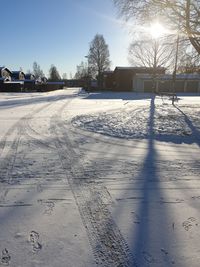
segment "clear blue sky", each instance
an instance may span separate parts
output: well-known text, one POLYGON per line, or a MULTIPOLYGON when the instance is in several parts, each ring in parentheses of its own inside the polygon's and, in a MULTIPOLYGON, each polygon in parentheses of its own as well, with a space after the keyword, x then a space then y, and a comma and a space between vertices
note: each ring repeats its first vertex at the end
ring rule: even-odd
POLYGON ((1 42, 0 57, 1 61, 0 65, 4 65, 13 70, 18 70, 21 66, 25 73, 28 69, 32 70, 32 65, 35 60, 47 75, 51 64, 55 65, 61 75, 65 72, 69 75, 70 73, 74 74, 76 70, 76 65, 85 60, 84 56, 88 54, 89 45, 96 33, 103 34, 110 51, 110 58, 112 62, 111 68, 128 65, 127 58, 127 51, 131 38, 127 30, 117 18, 117 11, 114 6, 112 0, 11 0, 5 1, 1 0, 1 42))

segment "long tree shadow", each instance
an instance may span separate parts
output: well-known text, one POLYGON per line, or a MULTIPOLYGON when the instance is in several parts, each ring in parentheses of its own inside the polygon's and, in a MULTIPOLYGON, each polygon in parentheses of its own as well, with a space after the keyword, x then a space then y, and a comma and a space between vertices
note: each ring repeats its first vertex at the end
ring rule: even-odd
MULTIPOLYGON (((163 178, 162 171, 161 159, 156 147, 156 143, 157 137, 154 130, 155 122, 155 97, 153 96, 150 103, 149 116, 147 128, 148 128, 146 154, 143 161, 138 163, 140 167, 138 175, 133 174, 133 192, 132 199, 135 200, 128 209, 132 213, 132 220, 131 225, 128 225, 130 221, 127 218, 127 226, 129 229, 129 240, 128 244, 134 260, 118 266, 142 266, 140 267, 149 266, 165 267, 172 266, 176 263, 173 258, 180 254, 179 247, 174 248, 174 244, 178 241, 173 228, 173 215, 169 211, 167 189, 163 188, 165 185, 163 178)), ((120 243, 118 238, 124 238, 120 235, 120 231, 117 227, 118 223, 122 218, 123 214, 128 215, 123 211, 127 209, 126 204, 122 203, 122 205, 118 205, 111 214, 107 212, 103 226, 96 227, 95 233, 98 241, 96 247, 103 240, 109 239, 111 243, 115 244, 116 248, 109 251, 114 258, 115 250, 118 250, 123 256, 123 244, 120 243), (113 216, 117 224, 112 220, 113 216), (112 238, 115 231, 115 235, 113 239, 112 238)), ((102 187, 93 188, 94 201, 91 201, 90 208, 94 207, 94 213, 91 210, 91 214, 100 213, 102 213, 101 206, 104 205, 101 194, 102 187), (99 200, 99 207, 97 204, 99 200)), ((127 191, 126 188, 120 196, 121 199, 127 199, 127 191)), ((169 141, 176 143, 172 139, 172 135, 169 135, 169 141)), ((91 163, 90 168, 96 169, 96 162, 93 166, 91 163)), ((85 182, 81 181, 80 186, 84 186, 85 182)), ((102 247, 108 247, 103 242, 102 243, 102 247)), ((177 205, 177 203, 173 203, 173 205, 177 205)), ((116 162, 111 167, 115 166, 116 162)))
MULTIPOLYGON (((133 192, 137 192, 137 197, 134 195, 132 199, 137 198, 138 201, 131 206, 132 213, 136 218, 135 222, 128 226, 130 230, 129 244, 134 260, 132 265, 118 265, 121 266, 142 266, 140 267, 149 266, 167 267, 175 264, 173 257, 178 258, 181 253, 180 247, 174 245, 179 242, 175 234, 173 220, 173 208, 168 206, 168 197, 173 197, 167 188, 163 188, 164 183, 160 162, 160 156, 156 146, 156 140, 174 143, 179 143, 177 139, 171 138, 175 136, 171 134, 160 140, 154 131, 155 121, 155 97, 151 97, 149 113, 147 143, 147 152, 141 166, 138 176, 134 175, 133 180, 135 180, 133 192)), ((121 253, 123 256, 123 245, 118 242, 120 235, 110 213, 107 213, 105 217, 104 226, 95 228, 95 232, 98 237, 98 241, 96 245, 99 245, 100 241, 110 239, 114 244, 117 239, 118 245, 116 247, 121 253), (115 233, 119 233, 112 239, 111 237, 113 232, 113 228, 115 233)), ((97 212, 101 213, 101 204, 102 200, 100 194, 102 188, 98 187, 93 191, 94 199, 90 203, 91 207, 95 206, 93 215, 97 212), (99 206, 96 204, 99 200, 99 206)), ((123 204, 115 209, 113 213, 115 218, 118 217, 120 222, 123 213, 126 208, 123 204)), ((198 132, 192 124, 186 120, 186 122, 195 134, 199 134, 198 132)), ((120 198, 126 198, 127 191, 125 189, 120 198)), ((113 248, 111 255, 115 255, 115 251, 113 248)), ((173 205, 177 205, 176 198, 173 205)), ((188 144, 192 144, 191 140, 189 140, 188 144)), ((102 246, 108 247, 106 246, 102 241, 102 246)), ((95 164, 90 166, 96 168, 95 164)), ((82 182, 80 186, 85 185, 82 182)))
MULTIPOLYGON (((147 128, 148 129, 146 154, 143 161, 138 164, 141 167, 138 174, 133 176, 133 191, 130 187, 128 192, 133 192, 132 199, 138 199, 127 208, 125 202, 117 206, 111 214, 106 209, 106 214, 102 214, 105 209, 101 210, 102 206, 108 207, 102 199, 102 188, 97 186, 93 188, 90 204, 88 207, 93 221, 97 213, 101 214, 101 220, 98 228, 95 221, 94 233, 97 235, 97 240, 94 246, 96 251, 96 247, 106 249, 99 252, 109 257, 116 258, 116 249, 119 253, 118 261, 123 254, 123 243, 118 242, 122 237, 118 228, 118 222, 123 221, 129 230, 128 235, 128 243, 134 259, 132 263, 129 261, 125 262, 124 265, 115 265, 118 266, 139 266, 143 267, 148 266, 165 267, 174 266, 175 262, 174 258, 178 261, 180 254, 182 254, 181 249, 178 245, 178 238, 174 229, 174 222, 175 218, 173 212, 176 209, 178 201, 173 201, 174 197, 162 177, 168 180, 174 175, 168 172, 167 173, 170 177, 162 175, 162 167, 160 155, 157 149, 156 140, 174 143, 178 143, 179 139, 173 139, 174 135, 170 134, 161 140, 159 139, 154 130, 155 122, 155 97, 151 97, 149 116, 147 128), (134 218, 129 226, 130 221, 123 219, 123 215, 128 216, 127 210, 131 211, 134 218), (172 198, 173 207, 169 206, 170 202, 168 198, 172 198), (108 250, 110 243, 114 244, 114 248, 108 250), (110 256, 105 253, 110 252, 110 256), (107 244, 103 243, 106 239, 107 244), (112 220, 114 216, 115 221, 112 220)), ((127 189, 119 189, 123 194, 119 195, 121 199, 127 199, 127 189)), ((186 120, 186 122, 195 134, 199 134, 193 125, 186 120)), ((96 162, 93 166, 91 163, 90 168, 96 169, 96 162)), ((84 186, 84 182, 80 182, 80 187, 84 186)), ((182 265, 177 266, 186 266, 182 260, 182 265)), ((91 225, 86 229, 93 228, 91 225)), ((177 189, 174 185, 172 189, 177 189)), ((192 144, 191 140, 187 143, 192 144)))
POLYGON ((191 134, 190 139, 192 139, 199 147, 200 145, 200 131, 195 127, 193 123, 189 118, 178 106, 174 105, 179 112, 184 116, 185 121, 187 125, 190 129, 192 133, 192 136, 191 134))
MULTIPOLYGON (((175 239, 175 235, 171 226, 171 220, 167 205, 162 204, 162 200, 166 198, 162 188, 163 186, 159 165, 160 158, 155 146, 154 122, 155 106, 155 98, 152 96, 150 107, 150 112, 148 124, 149 134, 147 144, 147 152, 138 175, 132 179, 135 180, 133 191, 135 195, 131 196, 136 200, 130 206, 133 217, 131 225, 126 225, 129 229, 129 244, 134 260, 131 266, 133 267, 138 266, 142 267, 147 266, 158 266, 167 267, 174 264, 173 256, 175 251, 172 252, 173 242, 173 236, 175 239)), ((115 211, 115 216, 120 219, 120 215, 125 207, 120 206, 115 211)), ((124 196, 128 193, 125 189, 124 196)))
MULTIPOLYGON (((138 191, 140 201, 130 208, 135 208, 134 212, 137 213, 138 219, 131 232, 132 237, 132 242, 130 247, 135 260, 132 266, 139 266, 143 267, 148 266, 159 266, 166 267, 170 266, 174 263, 171 256, 173 247, 172 240, 173 231, 172 227, 169 234, 169 226, 171 222, 169 220, 169 213, 166 205, 159 204, 158 201, 164 197, 164 193, 161 188, 161 182, 159 170, 159 155, 156 149, 155 141, 154 126, 155 102, 154 96, 151 100, 148 125, 149 133, 147 143, 147 153, 142 164, 135 186, 138 191)), ((100 195, 102 187, 97 185, 93 187, 89 186, 87 191, 87 184, 91 185, 80 178, 82 178, 82 173, 78 175, 76 173, 78 167, 82 168, 82 166, 77 164, 77 167, 74 172, 74 178, 80 179, 78 189, 82 190, 83 186, 83 194, 91 191, 91 199, 86 198, 85 200, 81 199, 79 205, 79 209, 83 215, 89 234, 92 233, 92 239, 95 235, 96 239, 93 244, 95 253, 99 255, 103 253, 106 255, 106 259, 113 257, 113 262, 120 260, 120 257, 127 254, 123 250, 124 244, 121 240, 122 237, 109 212, 105 203, 100 195), (85 209, 85 204, 87 204, 87 209, 85 209), (120 250, 122 254, 117 254, 120 250), (81 206, 81 202, 83 202, 83 207, 81 206)), ((70 152, 68 145, 70 144, 66 142, 66 146, 63 151, 63 155, 70 152)), ((89 167, 96 169, 96 164, 94 161, 94 165, 89 167)), ((75 155, 72 150, 71 156, 72 156, 76 159, 75 155)), ((129 266, 127 260, 127 265, 114 265, 116 266, 129 266)), ((73 188, 77 182, 73 181, 73 188)), ((118 210, 119 217, 122 211, 118 210)), ((76 195, 79 196, 79 190, 76 195)), ((11 212, 10 213, 11 218, 13 216, 11 212)))
MULTIPOLYGON (((168 267, 174 264, 172 251, 173 243, 172 236, 175 236, 171 225, 170 217, 167 206, 161 202, 165 197, 161 187, 161 179, 159 171, 159 156, 155 146, 154 122, 155 106, 155 97, 152 97, 150 107, 148 125, 149 130, 146 153, 143 163, 139 163, 140 167, 139 173, 133 177, 134 194, 131 199, 135 200, 128 209, 132 214, 133 218, 131 223, 127 218, 126 226, 129 230, 128 246, 131 256, 127 259, 129 253, 126 250, 126 242, 118 227, 119 220, 123 220, 123 214, 128 217, 127 210, 127 206, 123 203, 115 208, 111 216, 107 209, 105 219, 102 207, 103 206, 107 207, 102 198, 102 193, 103 187, 93 188, 93 200, 88 208, 95 211, 91 212, 93 220, 98 211, 101 215, 102 221, 99 227, 95 222, 95 234, 97 238, 96 244, 94 244, 95 250, 96 252, 96 247, 101 245, 102 250, 105 255, 111 259, 117 259, 119 266, 135 267, 156 266, 168 267), (114 244, 114 248, 110 249, 110 244, 114 244), (115 217, 115 221, 111 218, 115 217), (118 255, 116 258, 116 251, 118 255)), ((127 199, 127 191, 126 188, 120 196, 121 199, 127 199)), ((90 168, 97 168, 91 165, 90 168)), ((115 266, 111 264, 108 266, 115 266)), ((83 186, 84 182, 80 185, 83 186)), ((91 226, 86 229, 93 227, 91 226)), ((112 164, 117 164, 116 162, 112 164)))

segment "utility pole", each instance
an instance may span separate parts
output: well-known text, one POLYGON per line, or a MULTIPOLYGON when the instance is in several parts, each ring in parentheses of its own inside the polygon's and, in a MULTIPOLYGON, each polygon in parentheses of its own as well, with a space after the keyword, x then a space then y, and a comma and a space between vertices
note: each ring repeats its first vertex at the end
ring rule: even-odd
POLYGON ((90 85, 90 76, 89 63, 89 57, 87 56, 84 57, 87 58, 87 89, 88 93, 89 91, 90 87, 89 89, 90 85))
POLYGON ((180 22, 179 24, 177 36, 176 43, 176 49, 175 60, 174 69, 172 77, 172 94, 173 92, 172 99, 172 105, 174 105, 175 97, 175 90, 176 76, 177 72, 178 58, 179 50, 180 34, 180 22))
POLYGON ((154 42, 154 55, 153 70, 153 93, 158 93, 157 90, 157 70, 158 72, 157 67, 158 67, 157 64, 158 48, 158 44, 159 40, 155 39, 154 42))

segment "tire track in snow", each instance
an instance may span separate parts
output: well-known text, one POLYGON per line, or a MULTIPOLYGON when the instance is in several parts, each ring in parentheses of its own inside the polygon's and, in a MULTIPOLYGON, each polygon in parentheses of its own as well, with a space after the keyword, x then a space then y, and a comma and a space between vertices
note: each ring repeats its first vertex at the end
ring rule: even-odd
POLYGON ((24 116, 20 119, 9 129, 8 130, 5 134, 0 141, 0 152, 1 150, 0 154, 2 157, 2 154, 6 146, 6 145, 8 138, 12 136, 13 132, 17 130, 17 132, 18 134, 20 129, 24 130, 23 129, 23 122, 22 124, 23 120, 24 120, 28 119, 38 113, 44 109, 48 106, 52 104, 53 103, 49 103, 44 106, 40 107, 37 109, 31 112, 24 116))
POLYGON ((16 160, 18 152, 18 148, 22 135, 26 135, 27 125, 27 121, 38 113, 45 109, 54 103, 52 102, 49 103, 35 110, 24 116, 15 123, 7 132, 4 136, 1 141, 1 153, 0 153, 2 160, 1 159, 0 170, 0 176, 1 182, 5 182, 9 184, 13 183, 12 173, 16 160), (8 140, 10 137, 11 139, 13 134, 15 134, 13 138, 13 140, 11 145, 9 148, 8 140), (4 158, 3 153, 7 148, 6 156, 4 158))
POLYGON ((137 266, 129 249, 127 244, 122 235, 119 229, 115 223, 109 210, 110 203, 107 189, 103 186, 93 183, 84 182, 82 178, 84 175, 84 168, 80 161, 80 157, 73 147, 74 147, 67 134, 67 130, 61 117, 63 110, 68 106, 70 102, 66 102, 58 111, 56 115, 52 117, 51 124, 51 131, 55 138, 55 142, 58 154, 64 170, 65 170, 67 179, 79 210, 80 215, 88 235, 89 240, 94 256, 96 264, 99 266, 120 267, 137 266))

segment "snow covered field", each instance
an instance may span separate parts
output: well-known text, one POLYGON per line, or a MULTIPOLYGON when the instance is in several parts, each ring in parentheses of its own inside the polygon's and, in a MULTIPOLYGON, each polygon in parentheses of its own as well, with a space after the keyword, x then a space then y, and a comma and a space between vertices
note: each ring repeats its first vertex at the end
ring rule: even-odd
POLYGON ((135 266, 146 267, 150 266, 161 267, 175 266, 182 267, 200 267, 200 249, 199 245, 200 233, 200 160, 200 96, 179 96, 179 101, 173 107, 167 99, 161 99, 152 95, 128 93, 97 93, 87 94, 77 89, 70 89, 46 93, 0 93, 0 100, 0 227, 0 265, 19 267, 67 267, 89 267, 98 266, 121 267, 135 266))

